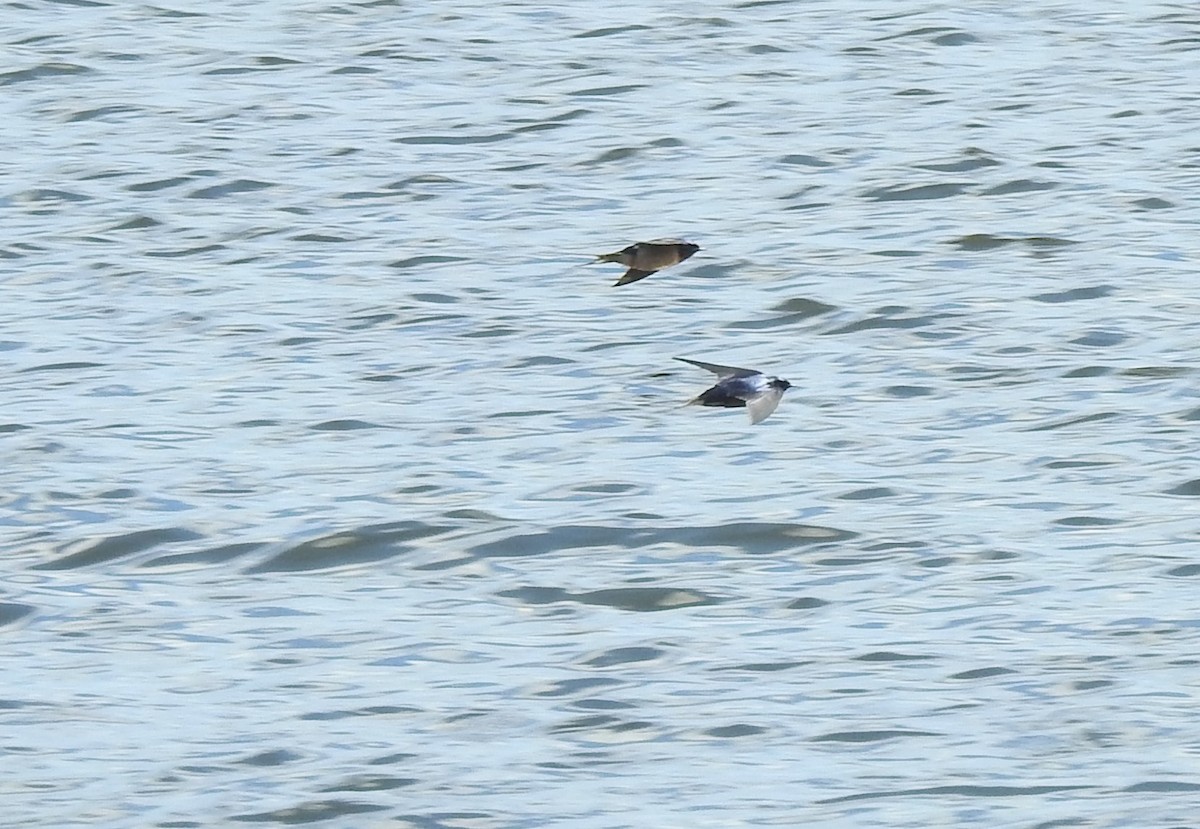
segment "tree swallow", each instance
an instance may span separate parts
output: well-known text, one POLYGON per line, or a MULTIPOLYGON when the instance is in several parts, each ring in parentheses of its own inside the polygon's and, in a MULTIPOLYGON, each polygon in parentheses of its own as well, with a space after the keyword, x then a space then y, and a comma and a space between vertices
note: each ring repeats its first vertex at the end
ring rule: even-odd
POLYGON ((720 365, 678 357, 676 359, 715 373, 718 377, 717 383, 690 401, 685 405, 698 405, 716 407, 745 407, 749 414, 752 425, 763 421, 776 409, 785 391, 791 387, 790 381, 774 377, 769 377, 758 371, 720 365))
POLYGON ((635 243, 617 252, 598 256, 596 262, 615 262, 626 266, 630 269, 613 285, 619 286, 635 282, 651 275, 659 270, 679 263, 687 259, 701 249, 698 245, 681 240, 668 238, 635 243))

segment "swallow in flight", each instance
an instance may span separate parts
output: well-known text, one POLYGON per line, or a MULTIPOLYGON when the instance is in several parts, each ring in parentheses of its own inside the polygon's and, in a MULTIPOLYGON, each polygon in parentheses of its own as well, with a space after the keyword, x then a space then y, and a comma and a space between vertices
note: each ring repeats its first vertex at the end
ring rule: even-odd
POLYGON ((596 261, 618 263, 627 267, 627 272, 616 282, 615 286, 625 285, 645 278, 660 270, 677 264, 687 259, 701 249, 695 243, 669 238, 635 243, 615 253, 599 255, 596 261))
POLYGON ((719 365, 680 357, 676 359, 704 369, 718 375, 716 384, 685 404, 718 407, 746 407, 752 424, 758 424, 775 411, 785 391, 792 386, 789 381, 775 377, 770 377, 759 371, 719 365))

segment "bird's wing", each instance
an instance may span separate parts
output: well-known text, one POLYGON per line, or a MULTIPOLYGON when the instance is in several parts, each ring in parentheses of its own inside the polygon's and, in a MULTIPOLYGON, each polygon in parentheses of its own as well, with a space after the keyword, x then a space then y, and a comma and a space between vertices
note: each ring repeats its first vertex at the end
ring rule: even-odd
POLYGON ((676 357, 675 359, 685 362, 704 369, 715 374, 720 378, 733 377, 752 377, 762 373, 758 371, 715 364, 684 358, 676 357))
POLYGON ((614 287, 624 285, 641 280, 657 272, 654 270, 642 270, 635 268, 630 268, 614 285, 614 287))
POLYGON ((767 389, 746 400, 746 405, 752 425, 758 424, 775 411, 782 398, 784 390, 770 385, 767 389))

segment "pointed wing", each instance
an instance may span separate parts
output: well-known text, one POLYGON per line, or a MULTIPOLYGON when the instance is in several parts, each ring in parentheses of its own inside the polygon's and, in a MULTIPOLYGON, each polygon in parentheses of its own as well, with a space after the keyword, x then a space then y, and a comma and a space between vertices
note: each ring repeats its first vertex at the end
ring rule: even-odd
POLYGON ((720 365, 684 358, 676 357, 675 359, 691 364, 716 374, 719 378, 734 377, 750 377, 760 375, 759 371, 720 365))
POLYGON ((758 424, 775 411, 782 398, 784 390, 773 386, 768 386, 766 389, 753 397, 746 400, 746 405, 752 425, 758 424))
POLYGON ((635 268, 630 268, 614 285, 614 287, 629 284, 645 278, 657 272, 656 270, 642 270, 635 268))

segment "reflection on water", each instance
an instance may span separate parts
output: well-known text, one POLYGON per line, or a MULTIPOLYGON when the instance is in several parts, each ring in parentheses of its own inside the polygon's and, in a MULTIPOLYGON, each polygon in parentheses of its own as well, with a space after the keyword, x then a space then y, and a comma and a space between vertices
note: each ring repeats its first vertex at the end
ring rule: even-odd
POLYGON ((224 822, 448 827, 798 824, 905 824, 1185 825, 1191 822, 1195 547, 1194 246, 1188 205, 1197 151, 1189 132, 1197 17, 1179 6, 895 9, 748 1, 719 7, 454 6, 221 4, 201 10, 99 3, 13 7, 0 21, 5 46, 0 338, 9 374, 0 429, 7 691, 0 700, 7 753, 18 758, 5 786, 6 826, 198 826, 224 822), (682 408, 696 384, 677 356, 757 367, 795 382, 787 407, 752 429, 741 412, 682 408), (618 292, 591 257, 639 239, 679 235, 704 246, 688 261, 618 292))

